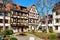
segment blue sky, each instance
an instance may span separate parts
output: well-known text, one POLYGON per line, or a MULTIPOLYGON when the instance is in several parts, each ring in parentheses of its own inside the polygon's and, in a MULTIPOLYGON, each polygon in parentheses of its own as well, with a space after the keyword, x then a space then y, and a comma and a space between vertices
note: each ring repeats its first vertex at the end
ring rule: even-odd
POLYGON ((22 5, 27 7, 33 4, 35 4, 35 0, 13 0, 14 3, 22 5))
MULTIPOLYGON (((36 1, 34 0, 12 0, 14 3, 25 6, 26 7, 27 7, 33 4, 36 4, 36 1)), ((55 2, 57 2, 57 0, 53 0, 53 4, 55 2)), ((50 9, 49 14, 52 14, 52 10, 51 11, 50 9)), ((40 8, 36 8, 38 9, 39 12, 40 10, 40 8)), ((39 14, 41 14, 40 12, 39 14)))

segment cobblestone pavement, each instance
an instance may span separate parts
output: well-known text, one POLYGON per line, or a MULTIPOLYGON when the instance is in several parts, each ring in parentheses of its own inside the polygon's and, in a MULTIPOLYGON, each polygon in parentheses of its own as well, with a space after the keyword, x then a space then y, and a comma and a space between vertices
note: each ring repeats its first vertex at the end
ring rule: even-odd
POLYGON ((34 40, 32 39, 36 40, 44 40, 42 39, 41 39, 32 34, 28 34, 23 36, 15 34, 14 33, 14 38, 15 36, 18 40, 34 40), (31 39, 30 39, 30 38, 31 38, 31 39))

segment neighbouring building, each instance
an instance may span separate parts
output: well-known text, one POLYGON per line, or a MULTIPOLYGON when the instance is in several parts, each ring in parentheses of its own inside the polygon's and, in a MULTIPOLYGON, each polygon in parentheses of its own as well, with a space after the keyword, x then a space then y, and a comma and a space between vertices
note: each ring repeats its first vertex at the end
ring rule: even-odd
POLYGON ((38 26, 40 20, 37 8, 36 7, 34 4, 28 7, 28 8, 21 5, 16 4, 12 2, 9 1, 11 0, 5 0, 4 2, 1 0, 0 1, 0 30, 4 29, 2 30, 9 29, 15 31, 13 32, 18 32, 25 31, 23 32, 30 30, 31 31, 32 30, 36 30, 38 26))
MULTIPOLYGON (((53 22, 52 19, 53 21, 53 16, 54 15, 50 14, 48 16, 48 28, 52 27, 53 29, 53 22)), ((40 23, 41 21, 41 27, 42 29, 46 29, 46 21, 44 17, 42 17, 40 23)), ((45 15, 45 17, 46 17, 46 16, 45 15)))
MULTIPOLYGON (((49 28, 53 28, 53 32, 58 33, 60 33, 60 2, 56 3, 52 11, 53 11, 53 14, 48 14, 48 28, 51 27, 49 28)), ((41 24, 40 25, 41 28, 39 29, 46 29, 46 22, 43 16, 40 20, 41 24)))
POLYGON ((59 2, 57 3, 56 3, 53 9, 53 25, 54 23, 53 28, 54 32, 60 32, 60 2, 59 2))
POLYGON ((10 29, 11 25, 10 24, 10 8, 5 5, 6 4, 8 3, 6 3, 0 2, 0 30, 4 29, 2 30, 9 29, 10 29), (4 8, 4 6, 5 6, 5 7, 4 8))
POLYGON ((13 31, 17 32, 18 30, 18 32, 25 31, 26 31, 27 30, 28 26, 28 14, 27 7, 21 6, 14 4, 13 5, 13 9, 11 11, 11 26, 13 31), (25 30, 25 29, 26 29, 26 30, 25 30))
POLYGON ((9 29, 10 29, 14 31, 15 32, 26 31, 28 27, 28 14, 27 7, 26 7, 12 3, 13 2, 0 2, 0 30, 4 29, 2 30, 9 29))
POLYGON ((36 29, 38 24, 37 25, 39 16, 37 9, 35 5, 34 4, 32 5, 27 8, 29 12, 29 30, 31 31, 36 29))

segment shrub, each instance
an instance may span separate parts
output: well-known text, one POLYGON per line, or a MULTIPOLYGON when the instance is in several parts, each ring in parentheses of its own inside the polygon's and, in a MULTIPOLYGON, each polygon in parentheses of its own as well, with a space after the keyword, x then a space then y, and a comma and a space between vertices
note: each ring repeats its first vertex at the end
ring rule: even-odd
POLYGON ((9 37, 4 37, 4 39, 2 40, 9 40, 9 37))
POLYGON ((14 37, 13 37, 11 38, 9 39, 11 40, 18 40, 14 37))
POLYGON ((8 35, 7 30, 4 30, 2 33, 2 34, 7 35, 7 33, 8 35))
POLYGON ((4 30, 2 33, 2 34, 7 35, 12 35, 13 33, 13 31, 11 30, 4 30))
POLYGON ((46 29, 43 29, 42 32, 46 32, 46 29))
POLYGON ((50 34, 49 36, 48 34, 48 38, 51 40, 56 40, 57 36, 56 34, 50 34))
POLYGON ((51 26, 49 29, 50 34, 51 33, 53 33, 53 28, 51 26))
POLYGON ((8 35, 10 35, 14 34, 13 33, 12 29, 11 31, 10 29, 8 33, 10 34, 8 35))
POLYGON ((60 38, 60 33, 57 33, 58 38, 60 38))

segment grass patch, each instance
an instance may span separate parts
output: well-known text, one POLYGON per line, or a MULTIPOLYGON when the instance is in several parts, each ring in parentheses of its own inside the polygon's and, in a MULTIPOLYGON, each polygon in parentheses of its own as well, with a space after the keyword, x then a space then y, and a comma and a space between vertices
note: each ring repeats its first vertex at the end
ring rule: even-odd
POLYGON ((53 33, 49 33, 43 32, 28 32, 26 33, 32 34, 40 38, 44 39, 45 38, 49 39, 53 37, 54 36, 56 36, 55 39, 56 37, 57 39, 57 34, 53 33))
POLYGON ((37 32, 32 34, 34 34, 34 35, 40 38, 45 39, 43 38, 52 39, 56 39, 57 38, 57 34, 53 33, 45 33, 41 32, 43 33, 38 32, 40 33, 37 32))
POLYGON ((26 32, 24 33, 33 34, 33 32, 32 32, 26 32))
POLYGON ((43 39, 44 38, 46 37, 46 33, 35 32, 34 34, 33 32, 34 35, 38 37, 43 39))

